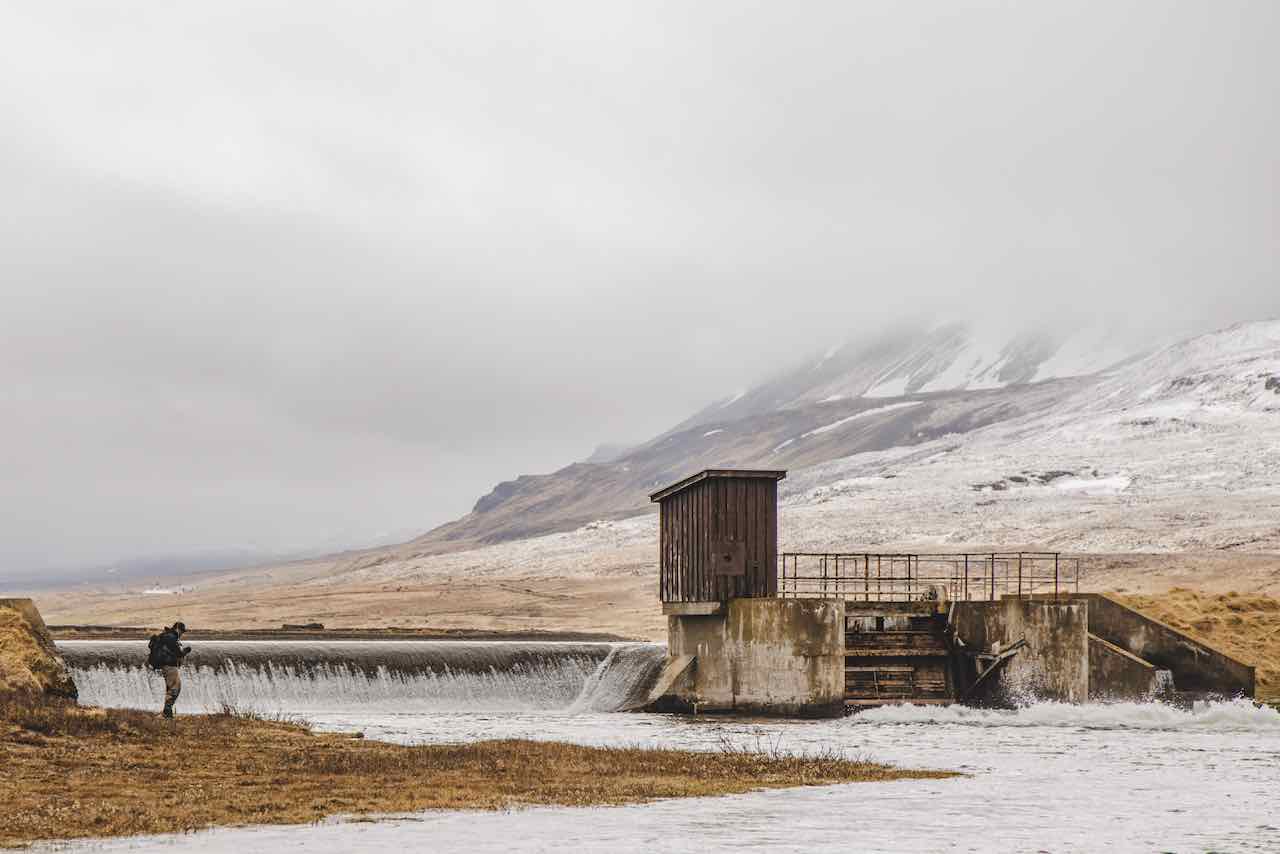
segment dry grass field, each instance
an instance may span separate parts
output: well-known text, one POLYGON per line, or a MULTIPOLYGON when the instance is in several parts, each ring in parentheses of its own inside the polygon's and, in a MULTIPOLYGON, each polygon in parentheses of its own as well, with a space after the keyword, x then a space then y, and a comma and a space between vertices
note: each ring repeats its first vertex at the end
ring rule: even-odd
POLYGON ((19 846, 33 841, 187 831, 218 825, 307 823, 332 815, 386 814, 432 809, 499 809, 544 804, 584 806, 739 793, 760 789, 954 776, 950 772, 904 770, 833 756, 794 757, 727 750, 709 753, 621 748, 591 748, 550 742, 498 741, 457 745, 408 747, 335 734, 313 734, 301 723, 264 720, 236 714, 181 717, 171 722, 143 712, 83 708, 30 695, 7 695, 0 704, 0 847, 19 846))
MULTIPOLYGON (((162 626, 181 619, 195 629, 278 629, 282 624, 320 622, 330 629, 397 626, 420 629, 514 632, 604 632, 635 639, 666 640, 666 622, 658 602, 656 556, 652 543, 582 550, 571 545, 548 553, 516 551, 534 548, 527 543, 496 546, 477 551, 384 561, 384 556, 309 561, 159 582, 185 592, 148 596, 141 587, 94 585, 33 592, 48 624, 162 626)), ((1094 554, 1084 556, 1081 590, 1147 596, 1182 587, 1205 592, 1280 595, 1280 555, 1268 553, 1190 552, 1186 553, 1094 554)))

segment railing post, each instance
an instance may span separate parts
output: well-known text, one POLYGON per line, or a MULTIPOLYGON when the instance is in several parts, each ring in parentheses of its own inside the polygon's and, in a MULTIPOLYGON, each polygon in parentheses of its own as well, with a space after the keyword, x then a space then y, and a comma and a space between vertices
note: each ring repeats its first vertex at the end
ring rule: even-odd
POLYGON ((1018 587, 1017 592, 1019 598, 1022 598, 1023 584, 1023 552, 1018 552, 1018 587))
POLYGON ((969 597, 968 591, 969 575, 969 554, 964 554, 964 570, 963 593, 963 599, 967 601, 969 597))
POLYGON ((1058 599, 1059 575, 1059 553, 1054 553, 1054 565, 1055 569, 1054 578, 1054 596, 1056 602, 1058 599))

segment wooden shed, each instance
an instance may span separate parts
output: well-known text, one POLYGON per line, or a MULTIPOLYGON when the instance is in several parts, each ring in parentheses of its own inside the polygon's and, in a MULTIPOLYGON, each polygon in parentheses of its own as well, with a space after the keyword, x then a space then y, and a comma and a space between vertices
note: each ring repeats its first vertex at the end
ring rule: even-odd
POLYGON ((732 598, 774 597, 777 592, 777 482, 787 476, 784 470, 752 470, 706 469, 654 493, 649 498, 660 505, 660 595, 663 603, 722 602, 732 598))

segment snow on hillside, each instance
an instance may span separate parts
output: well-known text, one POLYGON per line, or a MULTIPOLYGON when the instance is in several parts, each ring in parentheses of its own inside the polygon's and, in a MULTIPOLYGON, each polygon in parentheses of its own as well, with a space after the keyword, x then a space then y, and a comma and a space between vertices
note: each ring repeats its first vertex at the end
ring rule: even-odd
POLYGON ((1100 325, 1081 330, 1068 338, 1046 359, 1040 363, 1031 381, 1036 382, 1052 379, 1093 374, 1118 365, 1134 356, 1138 352, 1114 331, 1100 325))
MULTIPOLYGON (((969 326, 941 327, 946 336, 943 344, 923 360, 918 353, 887 369, 872 387, 864 392, 865 397, 895 397, 910 393, 974 389, 998 388, 1010 382, 1026 379, 1019 370, 1017 377, 1003 378, 1003 374, 1017 355, 1017 349, 1006 333, 982 330, 969 326)), ((1050 349, 1046 342, 1043 348, 1050 349)))
POLYGON ((918 446, 857 455, 806 469, 784 483, 787 548, 827 548, 838 542, 865 547, 977 544, 1034 546, 1065 550, 1152 550, 1218 548, 1280 549, 1280 321, 1242 325, 1170 347, 1112 374, 1048 412, 996 424, 963 437, 942 438, 918 446))
POLYGON ((443 577, 461 577, 471 580, 500 577, 562 577, 612 575, 651 575, 657 550, 657 516, 646 515, 619 521, 596 521, 570 532, 551 534, 451 553, 428 555, 401 554, 397 555, 375 554, 353 561, 339 573, 315 578, 310 585, 322 587, 354 583, 413 583, 443 577))
POLYGON ((1280 320, 1236 325, 1220 332, 1204 335, 1165 348, 1105 381, 1093 406, 1112 409, 1118 406, 1164 406, 1169 409, 1234 412, 1240 410, 1274 411, 1280 403, 1274 382, 1268 389, 1268 380, 1280 373, 1280 320))
POLYGON ((862 394, 867 397, 895 397, 913 393, 1001 388, 1013 384, 1092 374, 1111 367, 1133 356, 1138 350, 1132 342, 1126 342, 1115 332, 1100 326, 1076 329, 1065 335, 1055 332, 1021 332, 963 324, 953 324, 936 328, 931 334, 934 349, 926 354, 915 352, 883 371, 874 384, 862 394))
POLYGON ((873 336, 864 335, 830 347, 807 361, 702 410, 674 430, 680 430, 706 423, 721 422, 784 409, 860 398, 890 398, 919 393, 1001 388, 1050 379, 1090 375, 1111 367, 1144 351, 1147 343, 1103 326, 1047 330, 1031 330, 953 322, 927 326, 923 325, 886 329, 873 336))
POLYGON ((806 438, 827 433, 838 429, 851 422, 896 410, 920 405, 922 401, 905 401, 861 411, 838 420, 818 427, 801 434, 800 438, 806 438))
MULTIPOLYGON (((921 443, 856 454, 795 470, 780 485, 780 549, 796 551, 1043 549, 1067 552, 1280 551, 1280 321, 1241 325, 1174 345, 1071 389, 1055 406, 957 435, 944 435, 921 443)), ((592 522, 575 530, 447 554, 380 554, 359 558, 334 577, 311 583, 413 581, 440 576, 583 576, 651 573, 656 560, 657 522, 652 514, 619 521, 592 522)), ((840 420, 818 429, 839 430, 840 420)))

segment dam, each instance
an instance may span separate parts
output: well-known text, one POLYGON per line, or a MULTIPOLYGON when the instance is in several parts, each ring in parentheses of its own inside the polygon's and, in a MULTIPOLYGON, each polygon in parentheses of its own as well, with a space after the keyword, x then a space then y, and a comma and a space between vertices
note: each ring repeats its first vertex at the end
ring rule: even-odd
MULTIPOLYGON (((335 707, 388 712, 726 712, 797 717, 834 717, 887 705, 1023 707, 1046 701, 1072 704, 1253 698, 1255 668, 1101 594, 1080 592, 1079 560, 1048 552, 929 554, 778 552, 777 485, 784 471, 707 469, 651 495, 660 506, 658 593, 668 626, 668 644, 401 640, 216 640, 196 642, 181 703, 189 710, 333 711, 335 707)), ((155 676, 144 668, 144 641, 87 640, 58 643, 86 703, 147 708, 156 697, 155 676)))
POLYGON ((1080 561, 1050 552, 963 554, 778 553, 777 483, 787 475, 783 470, 706 469, 650 495, 660 509, 659 561, 662 608, 668 619, 668 654, 648 707, 671 711, 723 711, 826 718, 886 704, 1014 706, 1043 700, 1070 703, 1254 697, 1255 668, 1103 595, 1079 593, 1080 561))
MULTIPOLYGON (((1050 837, 1055 851, 1262 850, 1280 837, 1270 816, 1280 778, 1280 713, 1243 701, 1197 702, 1186 708, 1164 703, 1032 703, 1013 710, 971 708, 962 704, 887 704, 828 720, 619 712, 654 689, 668 657, 663 645, 496 642, 249 642, 197 641, 185 677, 180 713, 236 708, 305 718, 316 731, 363 733, 365 737, 409 744, 444 744, 508 738, 555 740, 601 746, 723 750, 838 751, 907 767, 943 767, 964 770, 968 776, 932 783, 923 797, 905 797, 901 786, 865 784, 751 793, 733 798, 680 800, 605 809, 544 808, 488 813, 444 813, 384 818, 376 824, 329 822, 310 825, 231 828, 156 838, 165 850, 198 852, 462 850, 509 853, 513 847, 639 852, 652 850, 655 839, 668 840, 672 851, 704 852, 727 847, 806 851, 849 846, 851 819, 866 839, 891 840, 893 850, 931 852, 948 839, 989 842, 992 805, 1013 805, 999 819, 1000 841, 1012 850, 1040 850, 1050 837), (929 821, 921 821, 921 802, 929 804, 929 821)), ((144 668, 145 641, 62 641, 57 646, 77 679, 83 704, 158 710, 163 680, 144 668)), ((70 851, 137 851, 138 840, 88 841, 58 846, 70 851)))
MULTIPOLYGON (((184 667, 185 679, 179 709, 188 712, 217 712, 224 709, 306 715, 314 712, 405 713, 613 712, 642 705, 658 674, 666 651, 660 645, 644 644, 423 641, 199 641, 184 667)), ((146 641, 62 640, 56 645, 72 674, 84 704, 128 708, 152 708, 158 695, 157 675, 145 667, 146 641)))

